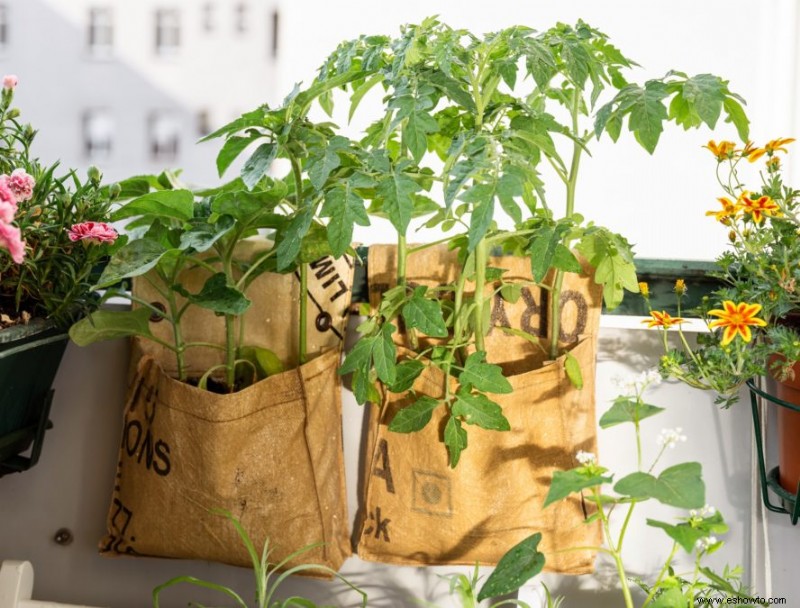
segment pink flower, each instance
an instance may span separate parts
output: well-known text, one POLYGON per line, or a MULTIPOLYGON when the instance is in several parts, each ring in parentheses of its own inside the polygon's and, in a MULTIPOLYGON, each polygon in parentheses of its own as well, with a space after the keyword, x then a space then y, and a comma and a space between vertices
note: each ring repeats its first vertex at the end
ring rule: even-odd
POLYGON ((11 74, 3 76, 3 86, 5 89, 12 90, 18 85, 18 76, 11 74))
POLYGON ((7 179, 7 185, 14 194, 17 203, 27 201, 32 198, 35 182, 32 176, 27 173, 24 168, 18 168, 13 171, 7 179))
POLYGON ((0 248, 7 249, 14 262, 18 264, 22 263, 25 255, 25 244, 21 237, 21 233, 19 228, 10 224, 0 221, 0 248))
POLYGON ((89 243, 95 244, 104 243, 112 243, 117 239, 118 235, 116 231, 110 224, 102 222, 86 222, 73 225, 69 230, 69 237, 71 241, 85 240, 89 243))
POLYGON ((7 176, 0 176, 0 222, 10 223, 12 222, 17 211, 17 203, 14 195, 7 182, 7 176))

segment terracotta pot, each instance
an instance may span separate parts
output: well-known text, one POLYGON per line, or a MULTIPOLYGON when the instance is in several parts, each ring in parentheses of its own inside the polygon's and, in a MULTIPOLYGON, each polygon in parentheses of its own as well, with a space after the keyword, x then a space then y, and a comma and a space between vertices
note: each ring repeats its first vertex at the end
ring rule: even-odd
MULTIPOLYGON (((786 490, 793 494, 797 493, 800 480, 800 413, 785 407, 778 407, 777 415, 779 462, 779 477, 780 485, 786 490)), ((775 396, 783 401, 800 406, 800 363, 795 363, 794 368, 794 380, 776 381, 775 396)))

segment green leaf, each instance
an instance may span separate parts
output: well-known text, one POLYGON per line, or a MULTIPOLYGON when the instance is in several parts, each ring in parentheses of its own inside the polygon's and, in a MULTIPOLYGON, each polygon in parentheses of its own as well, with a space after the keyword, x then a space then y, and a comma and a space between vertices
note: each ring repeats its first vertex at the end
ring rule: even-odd
POLYGON ((657 595, 650 605, 651 608, 690 608, 689 601, 678 587, 670 587, 657 595))
POLYGON ((326 145, 312 149, 312 153, 307 162, 307 172, 312 185, 318 190, 322 190, 328 178, 333 171, 341 165, 341 161, 338 152, 345 150, 349 147, 349 142, 345 137, 339 136, 334 136, 328 141, 326 145))
POLYGON ((713 515, 703 519, 699 523, 694 524, 687 522, 681 523, 677 525, 672 525, 662 521, 647 519, 647 525, 654 527, 663 529, 669 537, 673 539, 689 553, 694 551, 697 541, 710 535, 723 534, 727 532, 729 528, 718 512, 713 515))
POLYGON ((446 337, 448 333, 444 320, 439 301, 426 298, 422 295, 415 292, 414 296, 406 303, 402 310, 402 315, 408 327, 418 329, 423 333, 432 337, 446 337))
POLYGON ((609 309, 615 308, 622 301, 625 289, 635 293, 638 292, 638 285, 632 253, 629 245, 625 239, 603 228, 591 228, 585 233, 577 248, 595 269, 595 282, 603 286, 603 294, 606 305, 609 309))
POLYGON ((203 252, 212 247, 214 243, 225 235, 233 228, 235 220, 232 216, 223 215, 214 223, 209 223, 204 220, 193 221, 189 229, 181 234, 179 248, 183 251, 192 250, 196 252, 203 252))
POLYGON ((383 208, 396 230, 402 235, 406 234, 414 209, 412 195, 422 189, 415 181, 402 173, 393 172, 380 181, 377 188, 377 194, 381 198, 383 208))
POLYGON ((462 195, 462 199, 473 204, 468 233, 468 251, 473 251, 477 245, 486 234, 492 222, 494 211, 494 184, 478 184, 467 191, 462 195))
POLYGON ((461 386, 456 395, 456 400, 451 409, 452 416, 462 416, 465 423, 475 425, 488 430, 506 431, 510 430, 510 425, 507 419, 503 414, 500 406, 481 393, 473 393, 461 386))
POLYGON ((580 468, 563 471, 554 471, 551 485, 543 505, 543 509, 555 502, 562 500, 573 493, 582 491, 584 489, 601 485, 612 481, 612 477, 599 474, 589 474, 580 468))
POLYGON ((228 137, 217 155, 216 164, 218 171, 218 175, 221 177, 234 160, 251 144, 261 136, 260 135, 247 137, 233 136, 228 137))
POLYGON ((244 346, 239 349, 238 357, 246 359, 250 361, 256 365, 262 378, 281 373, 285 370, 282 362, 275 352, 267 348, 254 346, 244 346))
POLYGON ((541 282, 547 273, 552 263, 556 248, 560 241, 560 236, 552 226, 543 226, 532 236, 531 243, 528 249, 528 253, 531 264, 532 279, 536 282, 541 282))
POLYGON ((705 503, 705 486, 701 476, 701 464, 693 462, 676 465, 665 470, 656 478, 650 474, 642 472, 635 472, 623 478, 615 485, 614 489, 617 493, 639 499, 646 499, 653 498, 664 504, 681 508, 693 509, 702 507, 705 503))
POLYGON ((541 533, 535 533, 511 548, 500 560, 494 570, 481 589, 477 597, 478 601, 497 596, 508 594, 518 590, 521 586, 541 572, 545 564, 545 555, 537 550, 542 537, 541 533))
POLYGON ((523 193, 523 188, 522 181, 519 176, 511 173, 504 173, 498 182, 497 187, 497 196, 502 208, 516 224, 522 223, 522 214, 518 203, 516 202, 515 197, 521 197, 523 193))
POLYGON ((268 188, 251 191, 240 189, 221 193, 214 197, 211 202, 212 211, 221 215, 229 215, 239 221, 249 225, 260 222, 260 218, 273 210, 286 195, 288 188, 282 180, 271 181, 268 188))
POLYGON ((464 368, 459 377, 459 384, 467 390, 471 387, 475 387, 476 390, 500 394, 506 394, 511 393, 513 389, 509 381, 503 376, 501 367, 497 365, 486 363, 486 353, 483 351, 478 351, 469 355, 465 362, 464 368))
POLYGON ((556 245, 551 264, 555 268, 567 272, 580 274, 583 270, 581 264, 575 256, 566 246, 559 242, 556 245))
POLYGON ((652 416, 664 410, 663 408, 648 404, 642 403, 636 400, 625 397, 618 397, 610 409, 605 412, 601 417, 599 421, 600 427, 604 429, 627 422, 635 423, 652 416))
POLYGON ((720 116, 725 95, 726 87, 725 82, 717 76, 709 74, 699 74, 683 82, 682 96, 693 108, 697 113, 700 119, 713 129, 720 116))
POLYGON ((547 44, 537 39, 527 39, 525 49, 526 68, 533 78, 539 88, 545 89, 552 78, 557 72, 555 57, 547 44))
POLYGON ((576 358, 571 353, 567 353, 565 357, 565 371, 567 376, 571 383, 576 389, 581 390, 584 385, 580 364, 576 358))
POLYGON ((377 73, 372 76, 362 84, 362 85, 355 89, 351 97, 351 103, 348 118, 348 122, 351 121, 356 109, 365 95, 370 89, 383 80, 383 74, 377 73))
POLYGON ((277 155, 278 147, 276 143, 264 143, 259 146, 244 164, 241 171, 241 177, 246 187, 250 190, 265 176, 277 155))
POLYGON ((396 377, 394 382, 389 387, 390 392, 401 393, 411 389, 415 380, 422 372, 425 368, 425 364, 418 360, 414 359, 408 359, 399 363, 396 367, 396 377))
POLYGON ((290 221, 283 233, 282 238, 278 244, 276 249, 277 259, 277 269, 281 271, 285 270, 293 264, 297 257, 300 251, 303 238, 308 232, 312 221, 312 212, 310 208, 305 208, 297 213, 290 221))
POLYGON ((129 242, 114 254, 104 270, 94 289, 108 287, 117 283, 123 279, 142 275, 154 267, 167 251, 161 243, 152 239, 138 239, 129 242))
POLYGON ((638 88, 630 109, 629 127, 636 139, 649 153, 653 154, 663 130, 663 123, 668 117, 667 110, 662 101, 668 94, 667 88, 662 82, 651 80, 646 83, 644 88, 638 88))
POLYGON ((463 428, 459 419, 454 416, 450 416, 445 426, 444 435, 444 442, 447 448, 449 456, 449 463, 451 468, 455 468, 459 462, 461 453, 467 448, 468 440, 466 431, 463 428))
POLYGON ((152 337, 149 325, 149 320, 152 313, 150 309, 142 307, 129 311, 121 311, 99 310, 80 320, 70 327, 69 332, 70 339, 79 346, 85 346, 101 341, 133 336, 152 337))
POLYGON ((438 132, 438 123, 428 112, 414 111, 409 116, 403 130, 403 138, 416 163, 419 163, 427 151, 427 134, 438 132))
POLYGON ((370 224, 363 199, 354 192, 348 182, 342 186, 329 189, 325 195, 325 201, 320 212, 320 216, 331 218, 327 228, 327 238, 334 256, 338 258, 347 250, 352 241, 354 223, 365 227, 370 224))
POLYGON ((389 431, 401 433, 409 433, 418 431, 422 429, 430 422, 433 412, 439 404, 440 401, 427 396, 422 396, 412 404, 401 409, 397 412, 388 427, 389 431))
POLYGON ((748 141, 749 137, 749 121, 741 104, 731 97, 726 97, 723 104, 727 117, 726 122, 732 122, 736 128, 739 136, 742 141, 748 141))
POLYGON ((200 291, 196 294, 187 293, 183 290, 183 294, 192 303, 220 314, 242 315, 252 303, 241 291, 227 284, 227 279, 225 274, 221 272, 213 275, 207 279, 200 291))
POLYGON ((397 328, 389 322, 383 325, 372 350, 372 354, 374 367, 379 379, 386 384, 390 385, 394 383, 396 379, 396 348, 392 338, 392 334, 397 328))
POLYGON ((111 220, 115 221, 138 216, 152 216, 187 221, 193 217, 194 207, 194 196, 189 190, 165 190, 152 192, 138 198, 134 199, 111 214, 111 220))

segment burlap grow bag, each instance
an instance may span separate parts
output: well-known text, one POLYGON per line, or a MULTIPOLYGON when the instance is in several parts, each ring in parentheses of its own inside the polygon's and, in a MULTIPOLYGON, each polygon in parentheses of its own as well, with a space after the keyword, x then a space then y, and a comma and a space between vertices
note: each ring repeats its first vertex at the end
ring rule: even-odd
MULTIPOLYGON (((341 412, 341 383, 337 372, 351 292, 352 260, 324 258, 310 265, 308 313, 308 363, 298 367, 299 280, 293 275, 264 274, 256 278, 246 295, 254 302, 245 315, 245 345, 270 348, 281 358, 287 371, 269 377, 241 391, 221 396, 174 380, 175 355, 152 342, 135 340, 117 476, 108 518, 108 535, 99 543, 104 555, 127 554, 210 560, 249 566, 249 557, 230 522, 210 510, 225 509, 239 519, 259 549, 267 538, 273 550, 271 561, 276 562, 292 552, 317 542, 324 545, 300 556, 298 561, 320 563, 337 570, 351 552, 345 491, 341 412)), ((207 310, 193 308, 184 317, 185 340, 224 344, 224 319, 207 310)), ((220 350, 194 347, 186 351, 186 367, 195 378, 224 359, 220 350)), ((207 275, 199 268, 182 275, 180 280, 190 293, 198 293, 207 275)), ((139 279, 134 284, 134 293, 147 302, 161 303, 160 295, 139 279)), ((170 326, 153 320, 150 328, 159 338, 170 340, 170 326)))
MULTIPOLYGON (((510 547, 536 531, 543 534, 541 549, 547 554, 547 570, 578 575, 593 570, 594 554, 588 551, 555 554, 552 550, 601 544, 600 527, 584 524, 584 505, 578 496, 542 509, 554 470, 576 467, 575 454, 580 450, 597 452, 594 400, 596 343, 601 293, 589 276, 566 275, 563 297, 562 339, 580 363, 584 379, 583 390, 574 389, 564 373, 564 357, 548 363, 531 343, 496 329, 497 325, 518 328, 537 335, 546 327, 546 299, 538 289, 526 287, 517 304, 494 300, 492 319, 493 330, 487 338, 489 361, 502 365, 515 391, 508 395, 492 395, 511 424, 510 432, 486 431, 475 426, 468 426, 468 446, 455 470, 448 468, 446 449, 441 441, 444 413, 438 410, 423 431, 410 434, 390 433, 387 428, 395 413, 410 401, 406 396, 385 392, 382 406, 370 409, 363 506, 357 552, 362 558, 400 564, 495 564, 510 547)), ((408 281, 427 285, 452 284, 457 276, 454 256, 443 248, 434 248, 409 259, 408 281)), ((372 247, 369 262, 372 305, 377 305, 381 290, 393 285, 394 250, 372 247)), ((414 384, 415 392, 438 398, 444 393, 444 376, 438 369, 427 368, 414 384)), ((530 281, 529 260, 493 257, 491 265, 508 269, 505 280, 530 281)))
POLYGON ((339 361, 338 351, 332 351, 295 370, 272 376, 242 391, 223 395, 209 393, 168 377, 150 355, 141 359, 126 403, 123 437, 108 525, 109 535, 102 541, 101 552, 108 554, 130 554, 219 561, 249 567, 250 559, 230 521, 209 511, 224 508, 240 520, 259 549, 267 537, 274 550, 271 561, 278 561, 296 549, 314 543, 325 543, 299 559, 338 568, 350 552, 342 462, 340 386, 336 373, 339 361))

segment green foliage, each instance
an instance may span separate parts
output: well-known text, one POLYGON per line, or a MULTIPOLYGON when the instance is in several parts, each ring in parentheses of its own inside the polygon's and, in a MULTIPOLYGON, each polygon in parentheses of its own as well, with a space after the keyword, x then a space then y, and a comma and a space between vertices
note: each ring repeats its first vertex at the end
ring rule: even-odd
MULTIPOLYGON (((242 525, 233 515, 226 511, 219 510, 214 512, 228 519, 235 528, 251 559, 255 585, 255 601, 252 608, 289 608, 293 607, 317 608, 317 604, 309 599, 297 596, 280 599, 276 597, 279 588, 289 576, 306 572, 319 575, 334 577, 361 596, 361 606, 367 607, 367 595, 337 572, 326 566, 312 563, 304 563, 294 566, 289 566, 290 562, 313 550, 317 545, 306 546, 287 556, 278 562, 270 562, 272 550, 267 539, 260 554, 242 525)), ((161 595, 165 590, 180 584, 186 584, 216 591, 225 596, 239 608, 248 608, 248 604, 244 601, 239 593, 229 587, 190 576, 177 576, 154 588, 152 595, 154 608, 159 608, 161 595)), ((200 605, 190 601, 190 605, 200 605)))
POLYGON ((14 88, 4 88, 0 102, 0 173, 5 181, 14 172, 22 171, 35 182, 30 196, 4 190, 16 199, 15 210, 4 197, 3 203, 9 216, 1 220, 5 227, 0 248, 0 311, 3 315, 0 328, 16 322, 23 322, 28 315, 46 317, 64 326, 96 309, 101 299, 93 288, 97 273, 111 251, 125 243, 124 236, 112 244, 93 240, 71 241, 69 231, 73 226, 90 222, 109 222, 112 199, 118 195, 118 191, 100 185, 102 175, 93 166, 83 180, 73 170, 61 173, 57 163, 47 166, 32 154, 31 148, 37 132, 32 126, 21 122, 19 109, 11 106, 14 99, 14 88), (24 248, 24 259, 17 264, 7 250, 11 233, 18 229, 24 248))
MULTIPOLYGON (((613 477, 608 470, 597 463, 595 455, 581 451, 575 456, 581 465, 565 471, 554 471, 550 488, 544 503, 545 508, 576 493, 581 493, 585 502, 586 522, 602 526, 605 547, 581 547, 574 550, 593 549, 608 556, 616 565, 625 608, 635 608, 634 599, 630 589, 630 582, 636 583, 646 595, 641 608, 687 606, 695 606, 699 598, 750 598, 740 583, 740 571, 726 568, 721 575, 702 565, 702 559, 724 546, 716 537, 729 531, 720 513, 705 504, 705 487, 701 475, 701 464, 694 462, 682 463, 667 467, 657 474, 653 473, 667 449, 682 438, 677 431, 662 432, 660 450, 648 469, 642 466, 642 436, 640 423, 661 413, 665 409, 645 403, 644 394, 650 386, 660 383, 661 376, 652 370, 623 383, 625 394, 616 398, 613 405, 601 418, 602 429, 629 422, 634 428, 637 469, 623 477, 612 487, 617 496, 603 491, 603 486, 612 483, 613 477), (675 524, 647 518, 647 525, 663 530, 672 543, 672 550, 654 582, 650 584, 627 575, 623 560, 622 547, 634 512, 639 504, 652 498, 668 506, 691 510, 687 517, 679 517, 675 524), (673 560, 680 547, 695 559, 691 570, 684 575, 675 572, 673 560), (621 529, 611 527, 611 515, 617 509, 627 509, 621 529)), ((541 569, 545 557, 535 550, 542 535, 537 533, 506 553, 478 597, 483 597, 515 591, 541 569), (498 587, 489 587, 495 577, 504 581, 498 587), (525 552, 520 548, 526 543, 530 543, 525 552)), ((559 552, 573 550, 559 546, 559 552)))

